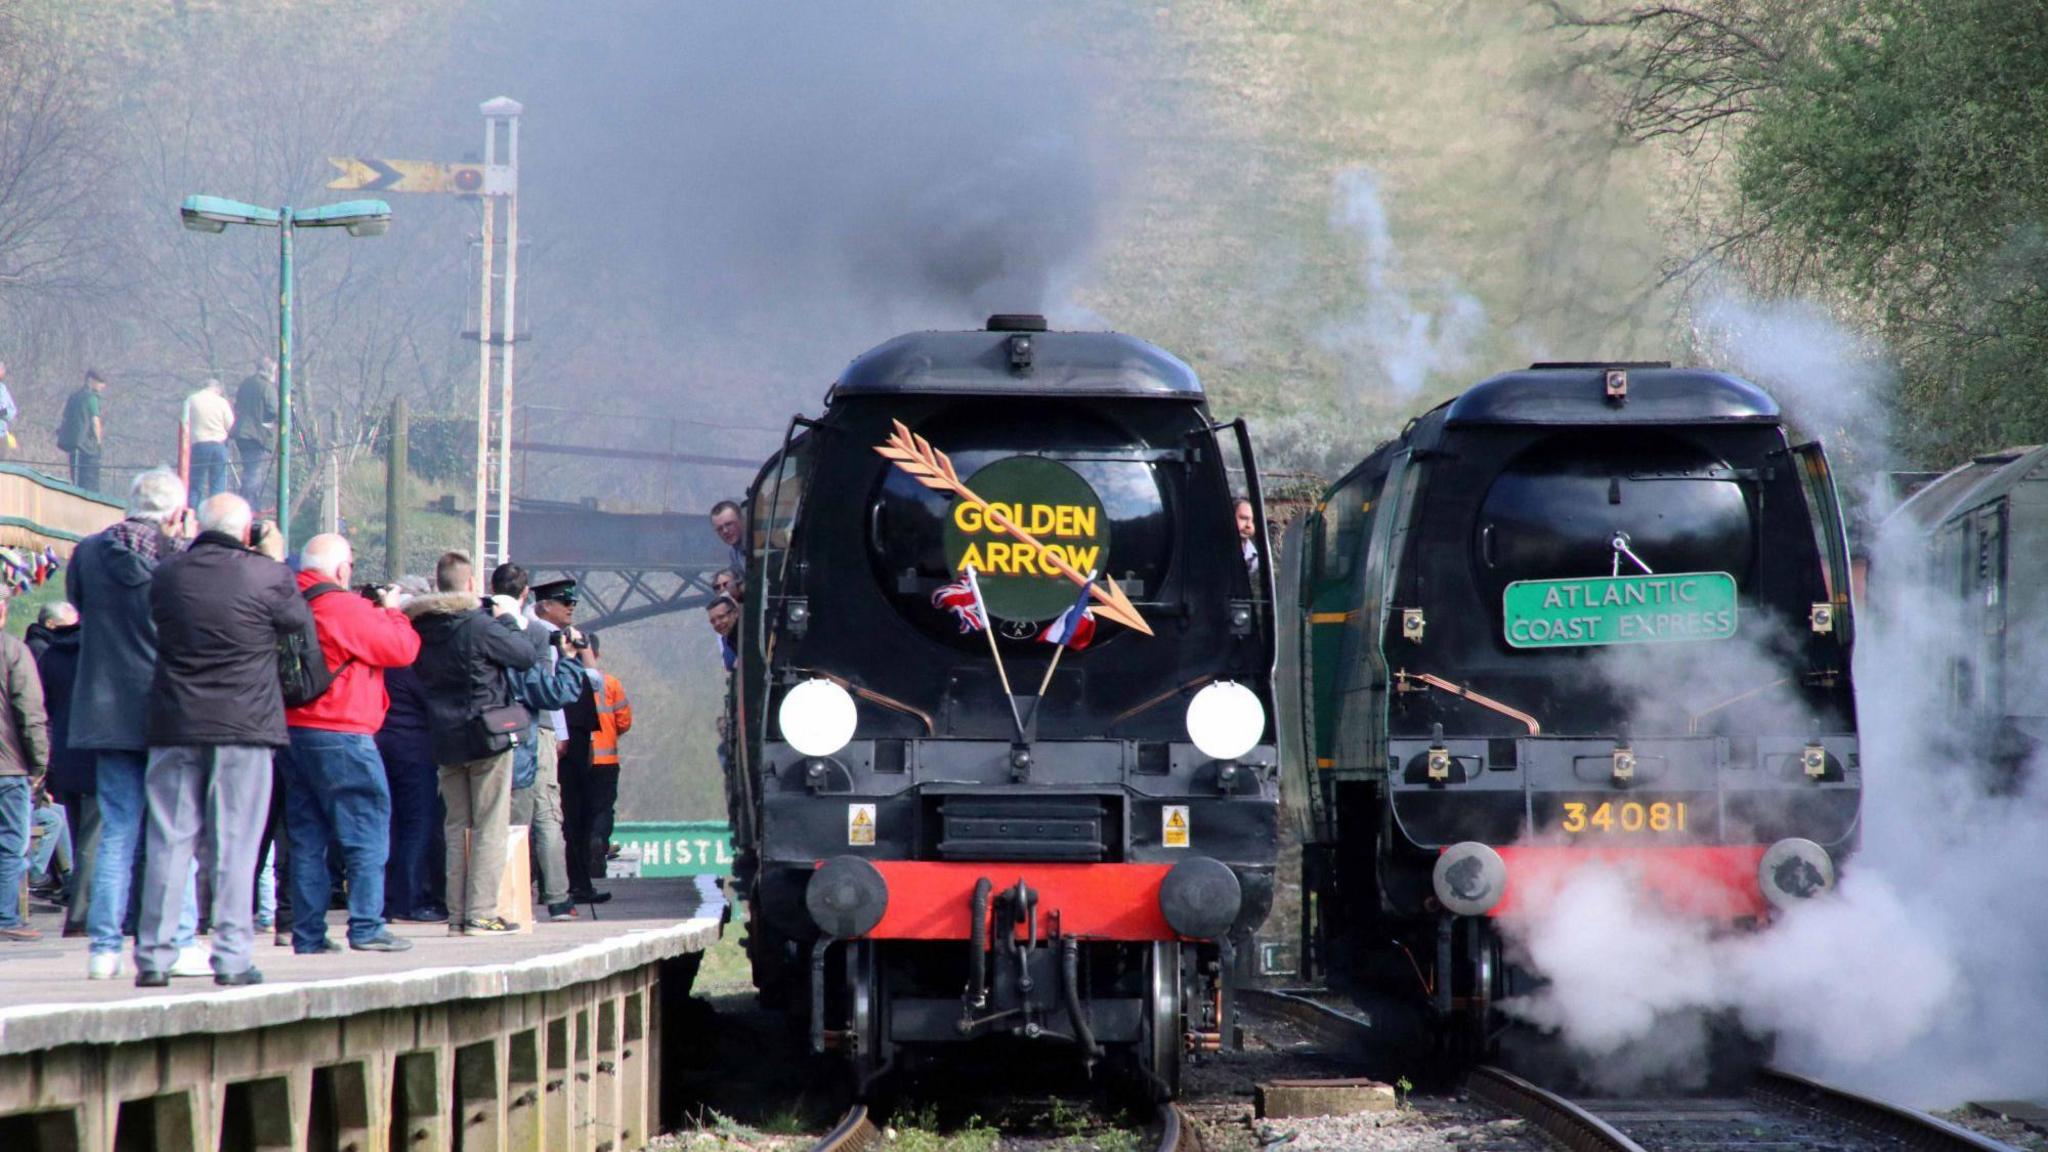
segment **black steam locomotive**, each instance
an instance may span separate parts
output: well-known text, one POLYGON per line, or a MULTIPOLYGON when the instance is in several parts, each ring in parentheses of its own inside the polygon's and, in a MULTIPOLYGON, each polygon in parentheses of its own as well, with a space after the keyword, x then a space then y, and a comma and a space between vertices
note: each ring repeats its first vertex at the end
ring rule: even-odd
POLYGON ((1852 631, 1849 556, 1834 484, 1819 444, 1790 445, 1775 401, 1748 382, 1716 372, 1655 365, 1542 365, 1493 377, 1418 418, 1329 489, 1287 549, 1297 631, 1282 658, 1303 693, 1299 790, 1308 802, 1305 888, 1313 895, 1303 946, 1333 969, 1416 991, 1408 1001, 1451 1052, 1483 1050, 1497 1034, 1497 1002, 1512 989, 1495 920, 1591 860, 1624 869, 1673 906, 1728 924, 1766 920, 1772 908, 1828 888, 1858 836, 1861 778, 1850 673, 1852 631))
POLYGON ((1154 345, 1113 333, 1046 331, 1042 317, 996 316, 985 331, 920 333, 896 338, 855 359, 829 392, 823 417, 797 420, 751 489, 751 554, 734 694, 733 815, 756 985, 808 1014, 813 1047, 845 1054, 864 1086, 900 1058, 986 1038, 1057 1045, 1095 1067, 1133 1066, 1156 1092, 1174 1092, 1185 1052, 1218 1046, 1228 1030, 1230 956, 1270 909, 1276 851, 1278 768, 1272 725, 1273 596, 1264 540, 1239 541, 1228 464, 1237 461, 1256 512, 1263 511, 1245 427, 1213 423, 1191 369, 1154 345))

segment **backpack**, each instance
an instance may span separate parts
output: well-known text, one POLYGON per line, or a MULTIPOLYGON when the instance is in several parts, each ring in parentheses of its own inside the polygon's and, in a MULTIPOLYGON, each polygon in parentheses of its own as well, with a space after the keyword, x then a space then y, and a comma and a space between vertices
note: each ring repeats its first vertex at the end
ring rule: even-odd
POLYGON ((87 393, 83 388, 74 392, 67 398, 56 434, 57 448, 67 453, 77 450, 85 433, 84 398, 87 393))
MULTIPOLYGON (((347 658, 339 668, 328 669, 318 636, 316 623, 310 619, 296 631, 279 636, 278 659, 279 677, 284 703, 288 708, 301 708, 317 700, 330 688, 337 677, 353 661, 353 657, 347 658)), ((337 585, 323 582, 314 584, 303 591, 302 595, 309 605, 322 596, 346 590, 337 585)))

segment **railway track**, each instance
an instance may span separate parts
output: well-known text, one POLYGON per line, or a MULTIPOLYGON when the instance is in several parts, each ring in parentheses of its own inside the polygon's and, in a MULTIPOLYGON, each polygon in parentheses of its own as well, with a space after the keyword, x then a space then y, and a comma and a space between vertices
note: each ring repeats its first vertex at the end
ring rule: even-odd
MULTIPOLYGON (((870 1116, 866 1105, 855 1104, 842 1118, 813 1148, 812 1152, 866 1152, 883 1147, 885 1142, 882 1130, 870 1116)), ((1152 1146, 1158 1152, 1201 1152, 1202 1144, 1198 1126, 1177 1104, 1161 1105, 1151 1127, 1158 1135, 1152 1146)))
MULTIPOLYGON (((2014 1147, 1933 1116, 1856 1094, 1775 1068, 1759 1070, 1744 1096, 1569 1099, 1497 1067, 1483 1066, 1472 1071, 1466 1086, 1474 1099, 1525 1119, 1572 1152, 1704 1152, 1709 1149, 1740 1148, 1747 1152, 1801 1152, 1822 1147, 1842 1152, 2015 1152, 2014 1147)), ((1359 1046, 1370 1036, 1371 1021, 1313 990, 1253 990, 1242 991, 1242 1002, 1295 1022, 1336 1046, 1359 1046)))
POLYGON ((1746 1095, 1730 1097, 1567 1098, 1490 1065, 1473 1070, 1467 1085, 1473 1097, 1523 1117, 1572 1152, 1688 1152, 1739 1147, 1748 1152, 1796 1152, 1821 1147, 1847 1152, 2014 1152, 2012 1147, 1929 1115, 1851 1093, 1801 1076, 1770 1069, 1760 1070, 1746 1095))

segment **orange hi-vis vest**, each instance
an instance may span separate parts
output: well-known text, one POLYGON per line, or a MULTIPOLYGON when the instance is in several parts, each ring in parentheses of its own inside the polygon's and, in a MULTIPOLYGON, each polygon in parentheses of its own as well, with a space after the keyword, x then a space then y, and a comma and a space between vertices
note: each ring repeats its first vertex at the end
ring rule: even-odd
POLYGON ((618 738, 632 728, 632 710, 619 680, 606 672, 604 676, 604 689, 595 701, 599 727, 591 735, 592 766, 619 766, 618 738))

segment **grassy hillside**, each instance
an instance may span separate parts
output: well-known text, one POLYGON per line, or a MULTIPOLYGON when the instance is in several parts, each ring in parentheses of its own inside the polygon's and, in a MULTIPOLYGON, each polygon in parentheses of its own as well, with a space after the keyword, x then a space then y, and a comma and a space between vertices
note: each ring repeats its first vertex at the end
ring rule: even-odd
POLYGON ((1181 350, 1203 373, 1223 408, 1279 422, 1283 453, 1354 459, 1377 433, 1476 376, 1537 357, 1649 356, 1667 352, 1666 305, 1647 291, 1663 249, 1656 221, 1659 177, 1648 154, 1616 150, 1588 95, 1561 75, 1559 44, 1541 16, 1518 0, 1233 3, 1218 0, 1154 9, 1158 75, 1123 108, 1142 157, 1141 193, 1111 229, 1100 277, 1085 290, 1084 303, 1111 320, 1181 350), (1341 415, 1345 432, 1324 443, 1284 418, 1302 412, 1320 420, 1341 415))

